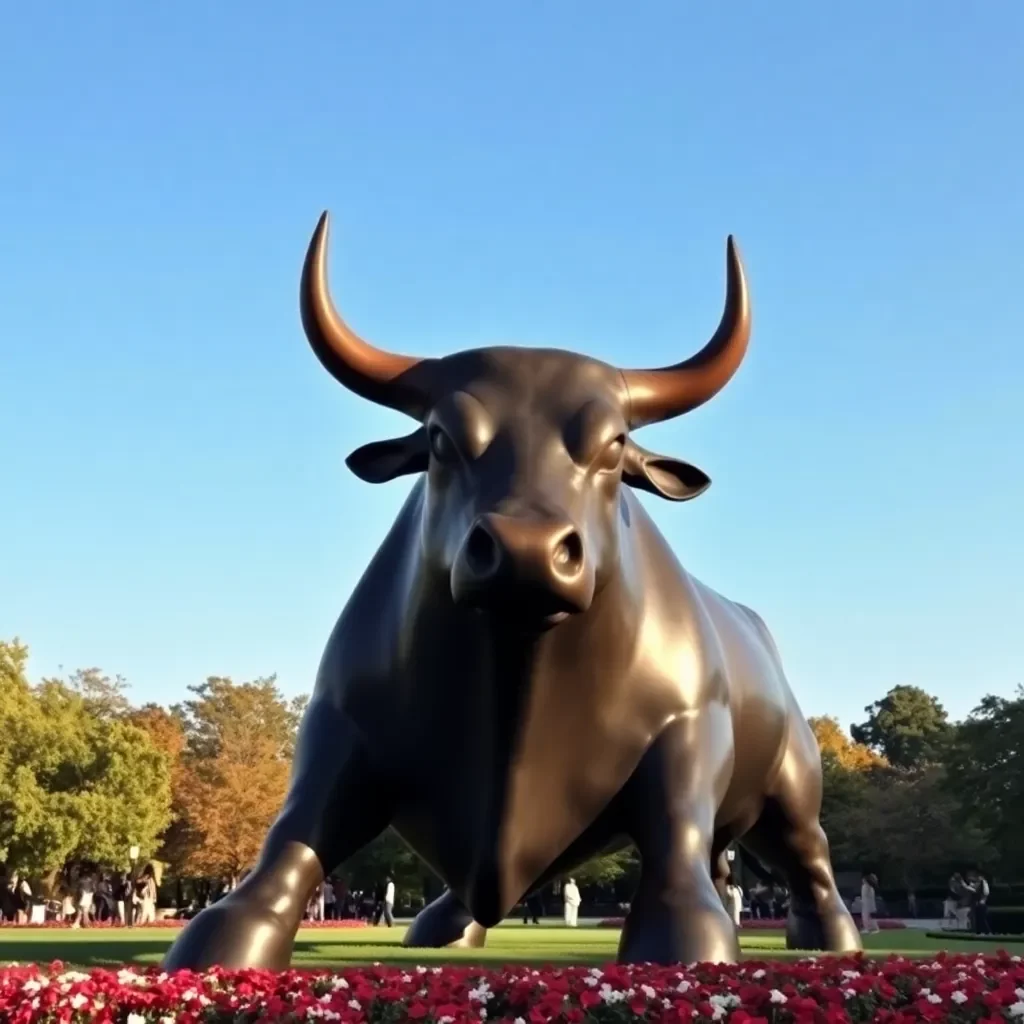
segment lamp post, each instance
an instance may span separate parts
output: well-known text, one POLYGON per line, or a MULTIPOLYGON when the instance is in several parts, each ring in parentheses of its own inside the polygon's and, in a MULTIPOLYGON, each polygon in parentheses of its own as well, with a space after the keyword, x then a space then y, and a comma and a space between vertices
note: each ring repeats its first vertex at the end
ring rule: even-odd
POLYGON ((136 871, 137 863, 140 853, 139 845, 132 845, 129 849, 130 872, 125 894, 125 911, 126 923, 130 926, 134 924, 135 908, 134 895, 136 879, 136 871))

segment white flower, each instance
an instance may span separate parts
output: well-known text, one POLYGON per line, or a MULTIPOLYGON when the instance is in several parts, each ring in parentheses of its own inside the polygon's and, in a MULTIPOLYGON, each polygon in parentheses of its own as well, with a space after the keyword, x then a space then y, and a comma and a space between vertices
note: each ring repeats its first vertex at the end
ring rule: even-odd
POLYGON ((592 975, 588 975, 583 978, 583 983, 592 988, 597 986, 599 983, 598 977, 592 975))
POLYGON ((22 987, 23 992, 29 995, 33 995, 39 992, 44 985, 37 979, 31 979, 26 981, 22 987))
POLYGON ((848 988, 843 990, 844 997, 848 1000, 856 997, 857 994, 855 990, 851 988, 848 988))
POLYGON ((957 990, 952 992, 950 997, 953 1002, 960 1005, 968 1001, 968 996, 962 991, 957 990))
POLYGON ((471 989, 467 997, 472 1001, 476 1001, 485 1003, 493 998, 493 993, 486 981, 481 981, 477 988, 471 989))
POLYGON ((81 993, 77 993, 70 999, 70 1005, 74 1010, 78 1010, 85 1006, 88 1002, 88 998, 81 993))
POLYGON ((518 1017, 514 1019, 514 1024, 526 1024, 525 1020, 521 1017, 518 1017))
POLYGON ((773 988, 770 993, 770 1002, 774 1004, 785 1004, 788 1000, 787 996, 777 989, 773 988))
POLYGON ((691 988, 691 983, 684 979, 679 984, 676 989, 677 993, 684 994, 691 988))
POLYGON ((170 1016, 165 1016, 160 1018, 159 1024, 176 1024, 174 1017, 170 1016))
POLYGON ((348 1007, 354 1010, 359 1010, 362 1008, 360 1002, 356 999, 352 999, 347 1003, 348 1007))
POLYGON ((79 982, 89 980, 89 975, 84 973, 71 970, 64 973, 58 976, 57 980, 61 982, 79 982))
POLYGON ((936 994, 929 994, 927 997, 928 1002, 932 1004, 938 1005, 942 1003, 942 997, 936 994))
POLYGON ((589 976, 598 979, 603 977, 603 971, 599 968, 595 967, 590 969, 589 976))
POLYGON ((342 977, 335 977, 332 981, 332 988, 335 990, 346 989, 350 988, 348 982, 342 977))
POLYGON ((852 970, 846 969, 842 971, 842 978, 848 981, 860 977, 860 972, 852 970))
POLYGON ((666 998, 662 1000, 662 1004, 665 1009, 670 1009, 673 1004, 669 999, 666 998))
POLYGON ((146 1024, 146 1018, 142 1015, 135 1013, 130 1013, 127 1018, 127 1024, 146 1024))
POLYGON ((721 1006, 716 1004, 712 1006, 712 1020, 717 1021, 723 1019, 726 1014, 726 1010, 721 1006))
POLYGON ((657 994, 654 988, 645 984, 640 985, 641 992, 650 1000, 655 999, 657 994))
POLYGON ((1019 1000, 1024 1000, 1024 988, 1015 988, 1015 994, 1019 1000))
POLYGON ((755 980, 759 980, 764 977, 766 973, 764 969, 758 969, 753 972, 752 977, 755 980))
POLYGON ((454 1018, 446 1015, 439 1018, 439 1024, 454 1024, 454 1018))
POLYGON ((1015 1003, 1008 1007, 1008 1012, 1011 1017, 1024 1017, 1024 1000, 1015 1003))

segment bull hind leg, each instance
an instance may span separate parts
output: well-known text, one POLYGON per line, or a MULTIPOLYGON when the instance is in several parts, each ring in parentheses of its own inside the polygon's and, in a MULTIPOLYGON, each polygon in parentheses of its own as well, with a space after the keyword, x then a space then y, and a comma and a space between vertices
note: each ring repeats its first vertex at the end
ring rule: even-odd
POLYGON ((862 949, 859 932, 837 889, 831 865, 828 842, 819 820, 822 796, 822 780, 819 756, 811 733, 793 729, 777 778, 767 794, 761 815, 753 827, 741 840, 746 847, 785 878, 790 890, 790 909, 786 928, 788 948, 854 953, 862 949))
POLYGON ((485 945, 487 929, 477 923, 462 903, 451 891, 446 889, 444 893, 421 911, 411 924, 403 940, 403 945, 407 947, 430 948, 452 947, 461 948, 480 948, 485 945))
POLYGON ((164 969, 204 969, 209 967, 286 969, 289 964, 296 935, 311 893, 331 869, 378 835, 389 824, 391 803, 377 776, 359 734, 350 721, 327 706, 310 706, 300 731, 291 786, 285 807, 267 836, 257 865, 235 890, 191 920, 164 958, 164 969))

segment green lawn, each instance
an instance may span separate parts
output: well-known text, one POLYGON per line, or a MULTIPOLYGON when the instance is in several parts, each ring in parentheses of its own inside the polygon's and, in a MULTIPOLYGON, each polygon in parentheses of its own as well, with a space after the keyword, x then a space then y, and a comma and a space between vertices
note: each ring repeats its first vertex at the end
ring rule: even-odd
MULTIPOLYGON (((325 967, 374 963, 412 964, 437 962, 602 964, 615 958, 618 930, 583 927, 573 930, 556 925, 533 927, 509 922, 490 932, 485 950, 409 950, 400 946, 404 927, 353 929, 304 929, 297 936, 294 961, 296 966, 325 967)), ((178 933, 168 929, 136 929, 131 931, 26 929, 0 931, 0 962, 47 962, 57 960, 83 967, 157 963, 178 933)), ((909 929, 882 933, 865 939, 868 952, 880 955, 895 953, 921 957, 942 950, 976 952, 994 951, 998 946, 1024 955, 1024 943, 998 944, 930 939, 923 932, 909 929)), ((782 933, 750 931, 740 937, 746 955, 765 959, 797 955, 785 949, 782 933)))

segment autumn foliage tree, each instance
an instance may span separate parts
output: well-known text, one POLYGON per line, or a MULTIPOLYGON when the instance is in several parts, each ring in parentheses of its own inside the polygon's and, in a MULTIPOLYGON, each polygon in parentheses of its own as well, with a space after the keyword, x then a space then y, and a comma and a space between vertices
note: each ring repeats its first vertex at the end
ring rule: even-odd
POLYGON ((266 834, 285 800, 297 730, 305 700, 286 701, 272 677, 237 684, 224 677, 209 677, 204 683, 190 688, 193 698, 171 709, 180 723, 184 742, 176 791, 177 834, 169 845, 178 869, 188 874, 236 879, 254 864, 266 834))

